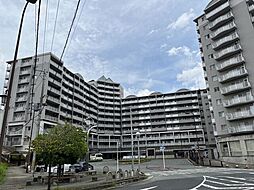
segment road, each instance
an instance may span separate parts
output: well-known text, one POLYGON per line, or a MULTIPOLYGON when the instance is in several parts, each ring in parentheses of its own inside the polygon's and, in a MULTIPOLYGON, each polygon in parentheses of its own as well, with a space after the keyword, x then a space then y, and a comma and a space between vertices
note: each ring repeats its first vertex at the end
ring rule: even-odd
POLYGON ((131 184, 121 187, 115 189, 120 190, 125 190, 129 189, 136 190, 148 190, 152 189, 157 190, 202 190, 221 189, 225 190, 236 189, 241 190, 239 189, 247 190, 254 189, 254 172, 251 170, 234 169, 226 168, 211 168, 201 167, 197 169, 189 169, 170 171, 159 171, 150 173, 150 179, 140 183, 131 184))
MULTIPOLYGON (((145 172, 149 177, 147 180, 140 182, 126 185, 115 188, 115 190, 181 190, 209 190, 214 189, 227 190, 249 190, 254 189, 254 170, 250 170, 231 168, 215 168, 196 166, 191 165, 187 160, 166 160, 167 169, 165 172, 161 166, 161 160, 154 160, 152 161, 141 165, 141 170, 145 172)), ((102 165, 107 163, 109 167, 114 168, 115 161, 107 161, 109 162, 98 163, 102 165)), ((130 165, 121 165, 123 170, 127 169, 131 167, 130 165)), ((137 165, 134 166, 137 168, 137 165)))

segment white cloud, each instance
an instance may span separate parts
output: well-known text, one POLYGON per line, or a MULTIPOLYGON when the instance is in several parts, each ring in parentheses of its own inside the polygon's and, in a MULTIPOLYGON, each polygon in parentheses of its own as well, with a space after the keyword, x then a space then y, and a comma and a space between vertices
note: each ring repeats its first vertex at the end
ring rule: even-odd
POLYGON ((182 70, 182 72, 178 74, 177 75, 177 81, 182 83, 183 86, 187 87, 192 89, 203 88, 205 87, 205 83, 201 63, 198 63, 195 67, 188 69, 182 70))
POLYGON ((172 29, 176 30, 177 29, 182 29, 186 27, 191 23, 192 23, 193 18, 196 16, 193 9, 188 10, 190 11, 184 13, 173 22, 168 25, 167 29, 172 29))
POLYGON ((168 55, 171 56, 181 55, 184 54, 186 56, 190 56, 188 57, 192 56, 193 53, 190 48, 186 46, 181 46, 183 47, 173 47, 167 51, 168 55))
POLYGON ((125 88, 124 95, 126 97, 130 95, 134 95, 139 97, 142 96, 147 96, 154 92, 155 91, 152 91, 148 89, 141 89, 127 88, 126 90, 125 88))

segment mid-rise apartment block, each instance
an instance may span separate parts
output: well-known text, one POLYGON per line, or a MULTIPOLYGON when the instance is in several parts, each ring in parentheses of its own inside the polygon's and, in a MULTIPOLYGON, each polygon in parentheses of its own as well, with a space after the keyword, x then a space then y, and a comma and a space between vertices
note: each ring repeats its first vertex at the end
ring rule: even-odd
POLYGON ((203 14, 195 20, 197 27, 197 31, 199 35, 199 40, 204 72, 212 116, 213 127, 217 142, 217 147, 221 158, 226 161, 236 163, 254 163, 254 112, 254 99, 253 95, 254 75, 254 69, 253 64, 254 56, 253 52, 254 46, 254 30, 253 26, 254 20, 254 4, 253 0, 212 0, 205 9, 203 14))
MULTIPOLYGON (((191 90, 183 89, 173 93, 161 94, 163 93, 154 93, 148 96, 138 97, 133 95, 123 98, 123 89, 120 84, 113 81, 109 78, 102 77, 97 80, 86 82, 80 74, 71 72, 63 64, 57 57, 50 53, 46 53, 38 56, 35 75, 33 98, 32 101, 33 71, 35 66, 34 61, 34 57, 29 57, 17 60, 12 91, 6 136, 5 145, 15 147, 18 152, 26 152, 29 145, 31 133, 33 139, 39 134, 45 132, 59 123, 62 124, 66 122, 78 127, 82 127, 87 130, 86 120, 89 119, 92 123, 96 124, 96 128, 91 132, 89 139, 89 144, 90 152, 100 152, 104 154, 104 157, 113 157, 118 149, 122 155, 130 155, 131 151, 131 144, 132 138, 134 151, 136 152, 138 141, 140 141, 141 153, 146 155, 153 156, 160 155, 160 147, 165 147, 165 153, 169 155, 187 155, 192 151, 201 151, 209 154, 212 158, 216 153, 211 118, 207 93, 207 90, 191 90), (32 129, 32 121, 34 113, 34 126, 32 129)), ((5 91, 7 88, 11 68, 11 62, 8 63, 5 85, 5 91)))

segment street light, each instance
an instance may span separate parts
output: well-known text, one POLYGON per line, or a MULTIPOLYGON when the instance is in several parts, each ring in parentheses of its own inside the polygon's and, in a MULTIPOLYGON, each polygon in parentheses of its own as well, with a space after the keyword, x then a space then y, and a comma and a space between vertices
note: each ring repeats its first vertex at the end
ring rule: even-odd
POLYGON ((134 162, 133 147, 133 130, 132 115, 132 110, 130 107, 130 118, 131 132, 131 146, 132 160, 132 172, 134 169, 134 162))
POLYGON ((1 158, 2 152, 6 129, 7 123, 8 114, 9 110, 9 106, 11 97, 12 88, 14 76, 15 68, 17 60, 18 53, 20 41, 23 24, 25 14, 27 7, 29 3, 35 4, 37 0, 27 0, 23 9, 23 11, 21 17, 18 34, 16 44, 15 50, 14 57, 12 64, 11 72, 10 75, 9 82, 6 99, 5 108, 3 117, 3 121, 2 125, 0 141, 0 161, 1 163, 1 158))
POLYGON ((137 132, 136 135, 138 142, 138 169, 140 172, 140 148, 139 144, 140 136, 140 132, 137 132))

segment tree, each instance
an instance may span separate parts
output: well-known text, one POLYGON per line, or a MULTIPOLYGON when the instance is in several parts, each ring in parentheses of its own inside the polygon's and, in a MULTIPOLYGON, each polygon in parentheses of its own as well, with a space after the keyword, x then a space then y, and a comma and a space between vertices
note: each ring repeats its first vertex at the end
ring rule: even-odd
MULTIPOLYGON (((32 146, 34 150, 38 156, 37 158, 45 164, 49 165, 48 188, 49 190, 50 188, 51 165, 58 165, 59 167, 58 171, 61 171, 61 165, 66 164, 72 164, 76 163, 79 159, 84 158, 87 151, 86 134, 81 128, 77 128, 67 123, 63 125, 58 125, 49 130, 48 134, 41 134, 32 142, 32 146)), ((58 172, 59 176, 61 174, 58 172)))

